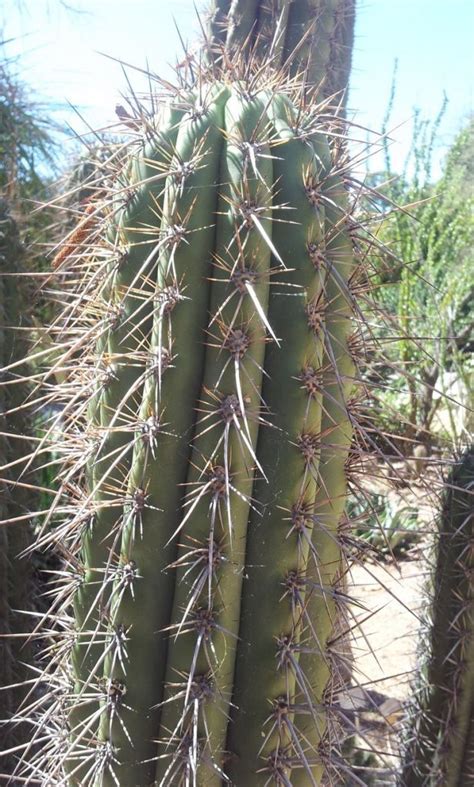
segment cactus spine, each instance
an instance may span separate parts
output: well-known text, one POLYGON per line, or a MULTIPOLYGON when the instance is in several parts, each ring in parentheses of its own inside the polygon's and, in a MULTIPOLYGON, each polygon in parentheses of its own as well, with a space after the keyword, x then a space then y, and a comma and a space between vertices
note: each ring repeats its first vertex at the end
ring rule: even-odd
POLYGON ((71 337, 59 365, 66 380, 58 388, 65 432, 57 507, 65 519, 52 533, 42 530, 40 545, 61 540, 71 570, 61 591, 62 608, 72 605, 74 622, 58 617, 57 671, 47 668, 53 696, 45 712, 56 731, 25 766, 48 782, 87 785, 213 785, 318 784, 332 773, 334 759, 333 686, 340 681, 332 637, 339 626, 343 595, 338 589, 345 555, 338 528, 346 497, 346 462, 353 429, 348 405, 356 379, 350 345, 355 310, 350 282, 363 257, 354 242, 342 147, 331 136, 341 128, 319 118, 313 90, 271 61, 262 63, 257 40, 242 63, 215 53, 208 64, 193 63, 191 83, 177 87, 155 117, 136 119, 137 136, 110 190, 89 202, 86 222, 55 259, 59 275, 72 282, 64 311, 55 328, 62 346, 71 337))
POLYGON ((474 446, 470 446, 454 465, 447 481, 440 521, 436 560, 431 592, 431 627, 429 632, 428 661, 425 668, 424 684, 421 690, 407 749, 402 782, 405 787, 445 787, 461 787, 474 781, 474 596, 473 587, 474 551, 474 446))

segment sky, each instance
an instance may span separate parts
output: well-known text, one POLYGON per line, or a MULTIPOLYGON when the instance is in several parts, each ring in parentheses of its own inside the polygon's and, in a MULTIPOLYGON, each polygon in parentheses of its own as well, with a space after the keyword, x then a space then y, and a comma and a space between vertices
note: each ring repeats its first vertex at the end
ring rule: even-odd
MULTIPOLYGON (((13 39, 6 46, 9 57, 21 56, 15 67, 21 78, 31 86, 40 100, 50 106, 57 121, 67 123, 80 135, 86 128, 79 115, 93 128, 100 128, 116 120, 114 109, 127 85, 119 60, 141 69, 148 68, 168 79, 181 49, 176 23, 185 42, 195 41, 199 26, 193 0, 3 0, 0 21, 4 40, 13 39)), ((448 101, 435 152, 434 176, 438 176, 446 149, 474 109, 474 0, 358 0, 355 43, 349 99, 350 117, 358 124, 379 133, 388 102, 394 64, 398 60, 395 103, 389 126, 393 167, 400 172, 410 145, 414 112, 417 107, 425 119, 435 119, 446 93, 448 101)), ((140 73, 129 69, 128 74, 135 90, 146 89, 140 73)), ((382 163, 375 156, 370 166, 376 170, 382 163)), ((194 0, 198 9, 204 9, 203 0, 194 0)))

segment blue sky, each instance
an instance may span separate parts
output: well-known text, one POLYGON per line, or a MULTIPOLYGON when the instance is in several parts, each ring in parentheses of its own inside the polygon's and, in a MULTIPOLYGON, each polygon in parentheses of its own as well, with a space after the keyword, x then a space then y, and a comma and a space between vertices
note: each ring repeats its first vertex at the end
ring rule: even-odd
MULTIPOLYGON (((74 104, 92 127, 102 127, 115 120, 114 107, 126 85, 120 65, 98 53, 103 53, 141 68, 148 62, 152 71, 170 77, 170 66, 181 49, 173 18, 177 20, 184 40, 192 41, 198 28, 193 0, 65 0, 63 5, 60 0, 4 0, 0 18, 4 39, 13 38, 7 49, 9 55, 21 55, 19 71, 41 98, 54 104, 56 119, 67 122, 81 134, 85 127, 67 103, 74 104), (80 12, 74 14, 63 7, 68 3, 80 12)), ((436 173, 446 149, 474 106, 474 0, 359 0, 350 97, 351 114, 358 123, 379 131, 386 108, 394 62, 398 57, 397 96, 390 124, 393 162, 400 169, 411 138, 411 125, 414 107, 419 107, 424 117, 434 118, 440 108, 445 91, 449 100, 436 153, 436 173)), ((144 89, 144 83, 136 73, 129 72, 135 89, 144 89)), ((199 9, 204 3, 196 0, 199 9)))

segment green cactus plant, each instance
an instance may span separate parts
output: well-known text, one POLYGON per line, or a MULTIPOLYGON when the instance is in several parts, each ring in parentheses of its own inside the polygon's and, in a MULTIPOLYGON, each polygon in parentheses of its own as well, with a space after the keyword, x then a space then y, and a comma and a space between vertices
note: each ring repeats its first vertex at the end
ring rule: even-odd
MULTIPOLYGON (((30 562, 21 555, 33 542, 28 507, 30 493, 27 485, 20 481, 20 471, 25 450, 25 436, 28 430, 27 420, 21 405, 26 387, 20 383, 25 374, 25 366, 26 344, 20 328, 26 328, 24 282, 21 277, 23 252, 16 223, 10 214, 8 204, 4 199, 0 199, 0 358, 2 378, 0 382, 0 464, 2 468, 0 498, 0 729, 4 749, 13 748, 24 740, 27 729, 18 719, 11 723, 25 694, 24 682, 29 676, 26 664, 29 660, 29 649, 25 642, 25 617, 23 612, 29 608, 32 577, 30 562), (3 371, 13 362, 20 362, 15 372, 3 371)), ((7 768, 15 761, 9 756, 4 758, 7 768)))
POLYGON ((48 621, 55 656, 46 665, 47 704, 23 759, 24 770, 47 783, 78 785, 219 785, 316 784, 342 777, 337 693, 344 682, 345 574, 346 546, 340 527, 346 499, 348 457, 355 423, 352 405, 358 377, 353 342, 359 317, 354 292, 364 257, 354 222, 340 124, 319 115, 318 88, 301 75, 302 58, 292 75, 254 47, 236 62, 227 42, 220 57, 212 40, 212 57, 192 63, 191 80, 172 90, 156 115, 132 120, 137 136, 111 186, 88 201, 87 214, 65 243, 54 264, 63 286, 64 310, 53 328, 63 354, 44 375, 48 392, 59 367, 62 379, 55 392, 62 409, 50 429, 64 432, 58 494, 39 533, 38 547, 60 543, 67 567, 48 621), (46 527, 60 511, 64 520, 52 530, 46 527))
POLYGON ((319 99, 331 98, 333 102, 344 107, 346 102, 353 46, 355 14, 355 0, 300 0, 293 2, 282 0, 267 3, 256 0, 213 0, 211 5, 209 35, 211 43, 216 43, 216 54, 241 55, 243 50, 249 52, 252 56, 271 61, 274 67, 284 68, 292 76, 303 76, 307 85, 317 87, 319 99))
POLYGON ((429 595, 431 623, 427 642, 423 642, 423 650, 428 653, 422 674, 423 684, 417 687, 417 703, 412 712, 413 723, 409 730, 402 780, 403 787, 459 787, 473 783, 474 777, 474 602, 473 581, 474 557, 474 446, 470 446, 454 465, 447 480, 439 523, 435 568, 429 595))

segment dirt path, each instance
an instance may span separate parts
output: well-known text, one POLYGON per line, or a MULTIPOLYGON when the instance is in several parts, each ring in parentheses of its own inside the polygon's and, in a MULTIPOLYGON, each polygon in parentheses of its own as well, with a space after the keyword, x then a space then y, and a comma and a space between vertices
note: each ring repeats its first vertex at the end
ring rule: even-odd
POLYGON ((358 780, 349 779, 347 785, 360 787, 361 782, 372 787, 386 787, 396 784, 400 762, 399 748, 404 720, 404 705, 410 697, 412 676, 417 662, 417 645, 427 564, 421 550, 419 559, 376 565, 369 563, 353 566, 348 591, 356 602, 351 606, 355 634, 353 645, 354 668, 352 678, 352 687, 346 700, 346 707, 355 709, 354 724, 358 731, 356 747, 363 754, 359 766, 353 765, 358 780), (364 751, 377 752, 377 760, 365 759, 364 751))
POLYGON ((398 565, 380 565, 354 566, 351 573, 352 577, 351 595, 363 604, 364 609, 353 607, 354 618, 361 623, 355 646, 355 679, 362 684, 369 684, 379 692, 401 700, 406 700, 410 692, 410 675, 416 663, 416 646, 420 617, 425 568, 422 562, 405 560, 398 565))

